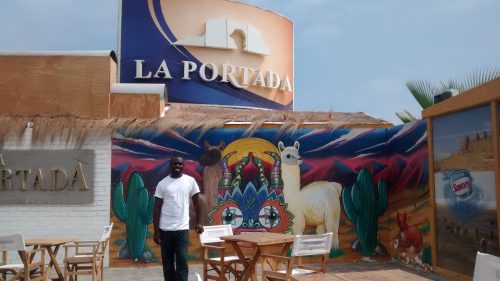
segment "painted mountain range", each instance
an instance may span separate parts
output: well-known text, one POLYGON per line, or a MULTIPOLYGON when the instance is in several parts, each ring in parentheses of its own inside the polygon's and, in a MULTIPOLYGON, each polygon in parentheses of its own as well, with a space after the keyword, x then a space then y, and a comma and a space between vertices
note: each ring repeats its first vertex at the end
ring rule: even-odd
MULTIPOLYGON (((359 170, 365 168, 370 171, 375 181, 381 178, 388 182, 389 192, 399 192, 409 187, 426 185, 428 177, 428 158, 426 124, 422 121, 384 129, 350 129, 346 128, 332 129, 300 129, 291 133, 284 133, 278 129, 259 129, 251 137, 267 140, 276 146, 280 140, 288 147, 296 141, 300 142, 300 155, 303 161, 301 168, 301 182, 303 187, 310 182, 322 180, 339 182, 344 186, 352 185, 359 170)), ((202 185, 204 168, 199 161, 205 150, 203 143, 218 144, 223 141, 226 145, 237 140, 248 137, 244 128, 212 129, 206 132, 194 131, 184 135, 179 132, 160 134, 151 130, 144 130, 132 137, 124 134, 125 130, 116 132, 113 138, 112 167, 112 182, 114 187, 120 179, 125 186, 132 172, 140 172, 148 191, 153 192, 158 182, 169 173, 169 161, 172 156, 182 156, 185 160, 185 173, 194 177, 202 185)))

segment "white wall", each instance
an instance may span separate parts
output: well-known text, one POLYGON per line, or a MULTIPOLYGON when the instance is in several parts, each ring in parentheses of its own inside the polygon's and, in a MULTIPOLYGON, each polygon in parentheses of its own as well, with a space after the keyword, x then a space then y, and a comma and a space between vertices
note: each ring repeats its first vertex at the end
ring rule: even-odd
MULTIPOLYGON (((86 142, 80 147, 71 144, 67 144, 57 140, 49 144, 37 145, 31 145, 31 137, 32 129, 27 129, 21 142, 8 139, 2 148, 6 150, 43 149, 51 150, 58 149, 93 149, 95 157, 94 178, 94 202, 90 204, 68 204, 46 205, 0 205, 0 235, 6 235, 16 233, 23 233, 27 238, 44 237, 72 237, 82 240, 98 240, 103 231, 104 226, 110 223, 110 194, 111 172, 111 134, 105 134, 86 142)), ((61 248, 58 255, 59 262, 61 266, 65 249, 61 248)), ((106 266, 108 263, 108 255, 106 255, 106 266)))

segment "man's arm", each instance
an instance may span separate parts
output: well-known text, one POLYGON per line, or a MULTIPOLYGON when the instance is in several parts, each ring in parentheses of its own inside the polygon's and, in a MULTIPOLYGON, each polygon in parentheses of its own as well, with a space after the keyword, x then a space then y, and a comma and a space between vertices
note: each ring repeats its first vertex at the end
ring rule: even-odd
POLYGON ((208 215, 206 211, 207 209, 207 205, 205 197, 203 196, 201 192, 199 192, 192 196, 192 197, 196 214, 196 225, 195 229, 198 234, 204 233, 203 232, 203 224, 206 224, 206 219, 208 215))
POLYGON ((156 244, 160 244, 161 240, 159 225, 160 218, 162 205, 163 205, 163 199, 155 196, 155 200, 153 214, 154 236, 154 241, 156 244))

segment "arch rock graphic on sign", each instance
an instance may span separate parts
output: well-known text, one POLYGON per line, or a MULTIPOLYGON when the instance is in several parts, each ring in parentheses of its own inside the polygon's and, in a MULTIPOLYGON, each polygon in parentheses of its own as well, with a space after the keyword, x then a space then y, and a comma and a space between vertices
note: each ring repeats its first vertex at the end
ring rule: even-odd
POLYGON ((246 52, 263 55, 271 55, 269 50, 262 40, 260 31, 250 24, 223 18, 217 18, 206 21, 205 32, 202 36, 179 40, 173 43, 173 45, 195 46, 211 48, 230 49, 238 49, 236 42, 231 36, 234 32, 238 31, 242 33, 244 37, 244 43, 243 50, 246 52))

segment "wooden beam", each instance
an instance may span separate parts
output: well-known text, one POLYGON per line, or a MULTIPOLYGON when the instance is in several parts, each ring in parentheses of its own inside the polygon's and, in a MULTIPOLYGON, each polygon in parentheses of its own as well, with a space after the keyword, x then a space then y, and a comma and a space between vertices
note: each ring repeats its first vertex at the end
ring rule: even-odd
POLYGON ((422 111, 422 118, 436 117, 436 116, 450 113, 480 106, 481 105, 489 104, 491 101, 500 99, 500 77, 470 90, 462 93, 456 96, 433 105, 430 107, 422 111))
MULTIPOLYGON (((351 129, 355 128, 360 129, 358 128, 374 129, 387 128, 391 128, 394 126, 391 124, 349 124, 340 128, 347 128, 351 129)), ((307 123, 300 124, 298 128, 303 129, 307 128, 310 129, 328 129, 328 127, 325 127, 325 123, 319 122, 305 122, 307 123)), ((236 122, 232 123, 226 123, 222 128, 246 128, 253 124, 251 122, 236 122)), ((283 122, 268 122, 263 124, 258 128, 280 128, 283 122)), ((339 129, 337 128, 331 128, 334 129, 339 129)))
POLYGON ((448 277, 452 279, 450 280, 467 281, 472 281, 472 277, 457 273, 453 271, 448 270, 443 268, 437 267, 435 267, 434 269, 434 273, 435 272, 446 277, 448 277))
POLYGON ((0 104, 0 114, 19 116, 46 115, 72 115, 85 117, 108 118, 109 114, 109 103, 110 83, 114 78, 109 65, 116 65, 111 56, 48 55, 10 55, 8 56, 0 56, 0 96, 3 100, 0 104))
POLYGON ((122 94, 112 93, 110 99, 110 117, 128 117, 149 119, 150 118, 159 118, 163 110, 164 106, 163 100, 160 100, 160 96, 156 94, 122 94))
MULTIPOLYGON (((497 221, 497 234, 500 234, 500 225, 498 222, 500 219, 500 209, 498 208, 500 205, 500 163, 499 132, 500 130, 499 125, 499 114, 498 112, 499 106, 497 102, 491 102, 491 111, 492 121, 491 119, 492 127, 492 135, 493 149, 493 153, 495 160, 494 166, 495 176, 496 199, 497 221)), ((499 244, 500 246, 500 235, 498 235, 499 244)))
POLYGON ((428 172, 429 176, 428 182, 429 186, 429 193, 430 197, 429 201, 430 205, 430 214, 429 214, 431 226, 431 233, 430 237, 432 257, 432 265, 435 269, 437 266, 437 242, 436 237, 437 233, 436 224, 436 215, 435 192, 434 165, 433 140, 432 119, 428 118, 426 119, 427 127, 428 152, 429 170, 428 172))

